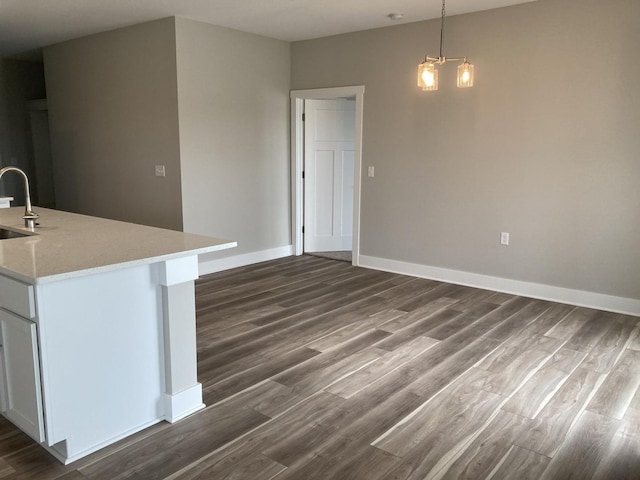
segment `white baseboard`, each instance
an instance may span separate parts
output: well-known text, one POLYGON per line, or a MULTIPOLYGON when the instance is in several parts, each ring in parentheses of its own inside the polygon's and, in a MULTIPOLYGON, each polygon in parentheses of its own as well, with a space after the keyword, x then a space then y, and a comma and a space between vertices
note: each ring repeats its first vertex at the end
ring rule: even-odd
POLYGON ((640 316, 640 300, 546 285, 466 272, 369 256, 359 255, 359 266, 372 269, 424 278, 473 287, 539 299, 636 316, 640 316))
POLYGON ((165 418, 167 422, 174 423, 199 410, 205 407, 202 401, 202 385, 199 383, 183 391, 176 394, 165 394, 164 398, 165 410, 165 418))
POLYGON ((67 465, 102 449, 120 440, 121 440, 163 421, 163 418, 158 418, 142 424, 132 429, 122 433, 103 442, 101 442, 87 449, 69 455, 66 451, 65 441, 61 442, 53 446, 49 446, 42 442, 40 445, 63 464, 67 465), (60 449, 55 448, 58 444, 60 449))
POLYGON ((262 262, 293 255, 293 245, 289 245, 280 247, 228 257, 220 259, 205 261, 199 263, 199 272, 200 276, 231 269, 262 262))

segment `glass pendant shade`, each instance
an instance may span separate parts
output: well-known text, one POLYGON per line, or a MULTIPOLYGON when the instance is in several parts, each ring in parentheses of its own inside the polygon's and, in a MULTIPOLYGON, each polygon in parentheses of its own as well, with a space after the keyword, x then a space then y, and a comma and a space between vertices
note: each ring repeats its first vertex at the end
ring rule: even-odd
POLYGON ((443 52, 444 40, 445 14, 446 16, 445 5, 446 0, 442 0, 442 5, 440 31, 440 44, 439 55, 436 57, 425 55, 424 62, 419 65, 417 84, 422 90, 429 91, 438 90, 438 70, 434 67, 442 65, 449 61, 462 61, 463 63, 458 66, 457 79, 457 88, 469 88, 474 86, 474 66, 469 63, 466 56, 462 57, 446 57, 443 52))
POLYGON ((419 65, 418 70, 418 80, 417 85, 422 88, 423 91, 431 91, 438 90, 438 71, 433 63, 424 62, 419 65))
POLYGON ((457 83, 457 88, 466 88, 473 87, 474 83, 474 66, 469 63, 465 61, 465 62, 458 66, 457 83))

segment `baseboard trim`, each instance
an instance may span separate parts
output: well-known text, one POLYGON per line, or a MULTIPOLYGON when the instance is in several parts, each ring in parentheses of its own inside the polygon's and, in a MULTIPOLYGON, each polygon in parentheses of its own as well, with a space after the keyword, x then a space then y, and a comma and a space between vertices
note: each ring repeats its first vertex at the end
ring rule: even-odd
POLYGON ((535 283, 502 278, 443 268, 387 259, 372 256, 360 255, 359 260, 359 266, 367 268, 440 281, 539 299, 636 316, 640 316, 640 300, 614 296, 535 283))
POLYGON ((163 421, 163 418, 157 418, 144 423, 134 428, 84 450, 69 455, 66 453, 58 450, 53 446, 49 446, 42 442, 40 445, 42 447, 58 460, 65 465, 67 465, 98 451, 116 442, 132 435, 163 421))
POLYGON ((270 249, 213 260, 205 261, 199 263, 199 273, 201 276, 222 271, 262 262, 285 257, 293 255, 293 245, 287 245, 270 249))
POLYGON ((202 401, 202 386, 199 382, 195 385, 181 392, 174 394, 165 394, 164 398, 165 414, 165 420, 170 423, 174 423, 205 407, 202 401))

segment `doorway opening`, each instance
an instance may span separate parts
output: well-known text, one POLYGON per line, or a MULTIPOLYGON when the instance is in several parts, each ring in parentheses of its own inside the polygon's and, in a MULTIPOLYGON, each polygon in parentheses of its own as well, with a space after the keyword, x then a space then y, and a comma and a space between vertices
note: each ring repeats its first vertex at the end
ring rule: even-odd
POLYGON ((34 199, 34 203, 41 207, 55 209, 56 205, 55 200, 55 196, 53 172, 53 165, 50 142, 49 127, 48 108, 46 99, 28 101, 27 105, 29 112, 30 127, 33 156, 33 175, 32 179, 33 189, 32 195, 34 199))
POLYGON ((352 265, 359 265, 362 123, 364 86, 345 87, 291 91, 292 187, 292 242, 295 256, 308 252, 336 259, 343 259, 350 253, 352 265))

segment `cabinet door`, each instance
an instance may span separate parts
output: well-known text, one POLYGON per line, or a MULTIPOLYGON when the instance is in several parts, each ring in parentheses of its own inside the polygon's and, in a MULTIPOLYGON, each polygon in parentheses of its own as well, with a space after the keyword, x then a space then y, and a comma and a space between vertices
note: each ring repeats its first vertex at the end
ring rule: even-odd
POLYGON ((2 337, 3 370, 6 407, 4 414, 9 420, 30 436, 39 442, 44 442, 44 426, 36 324, 30 321, 0 309, 0 325, 2 337))

